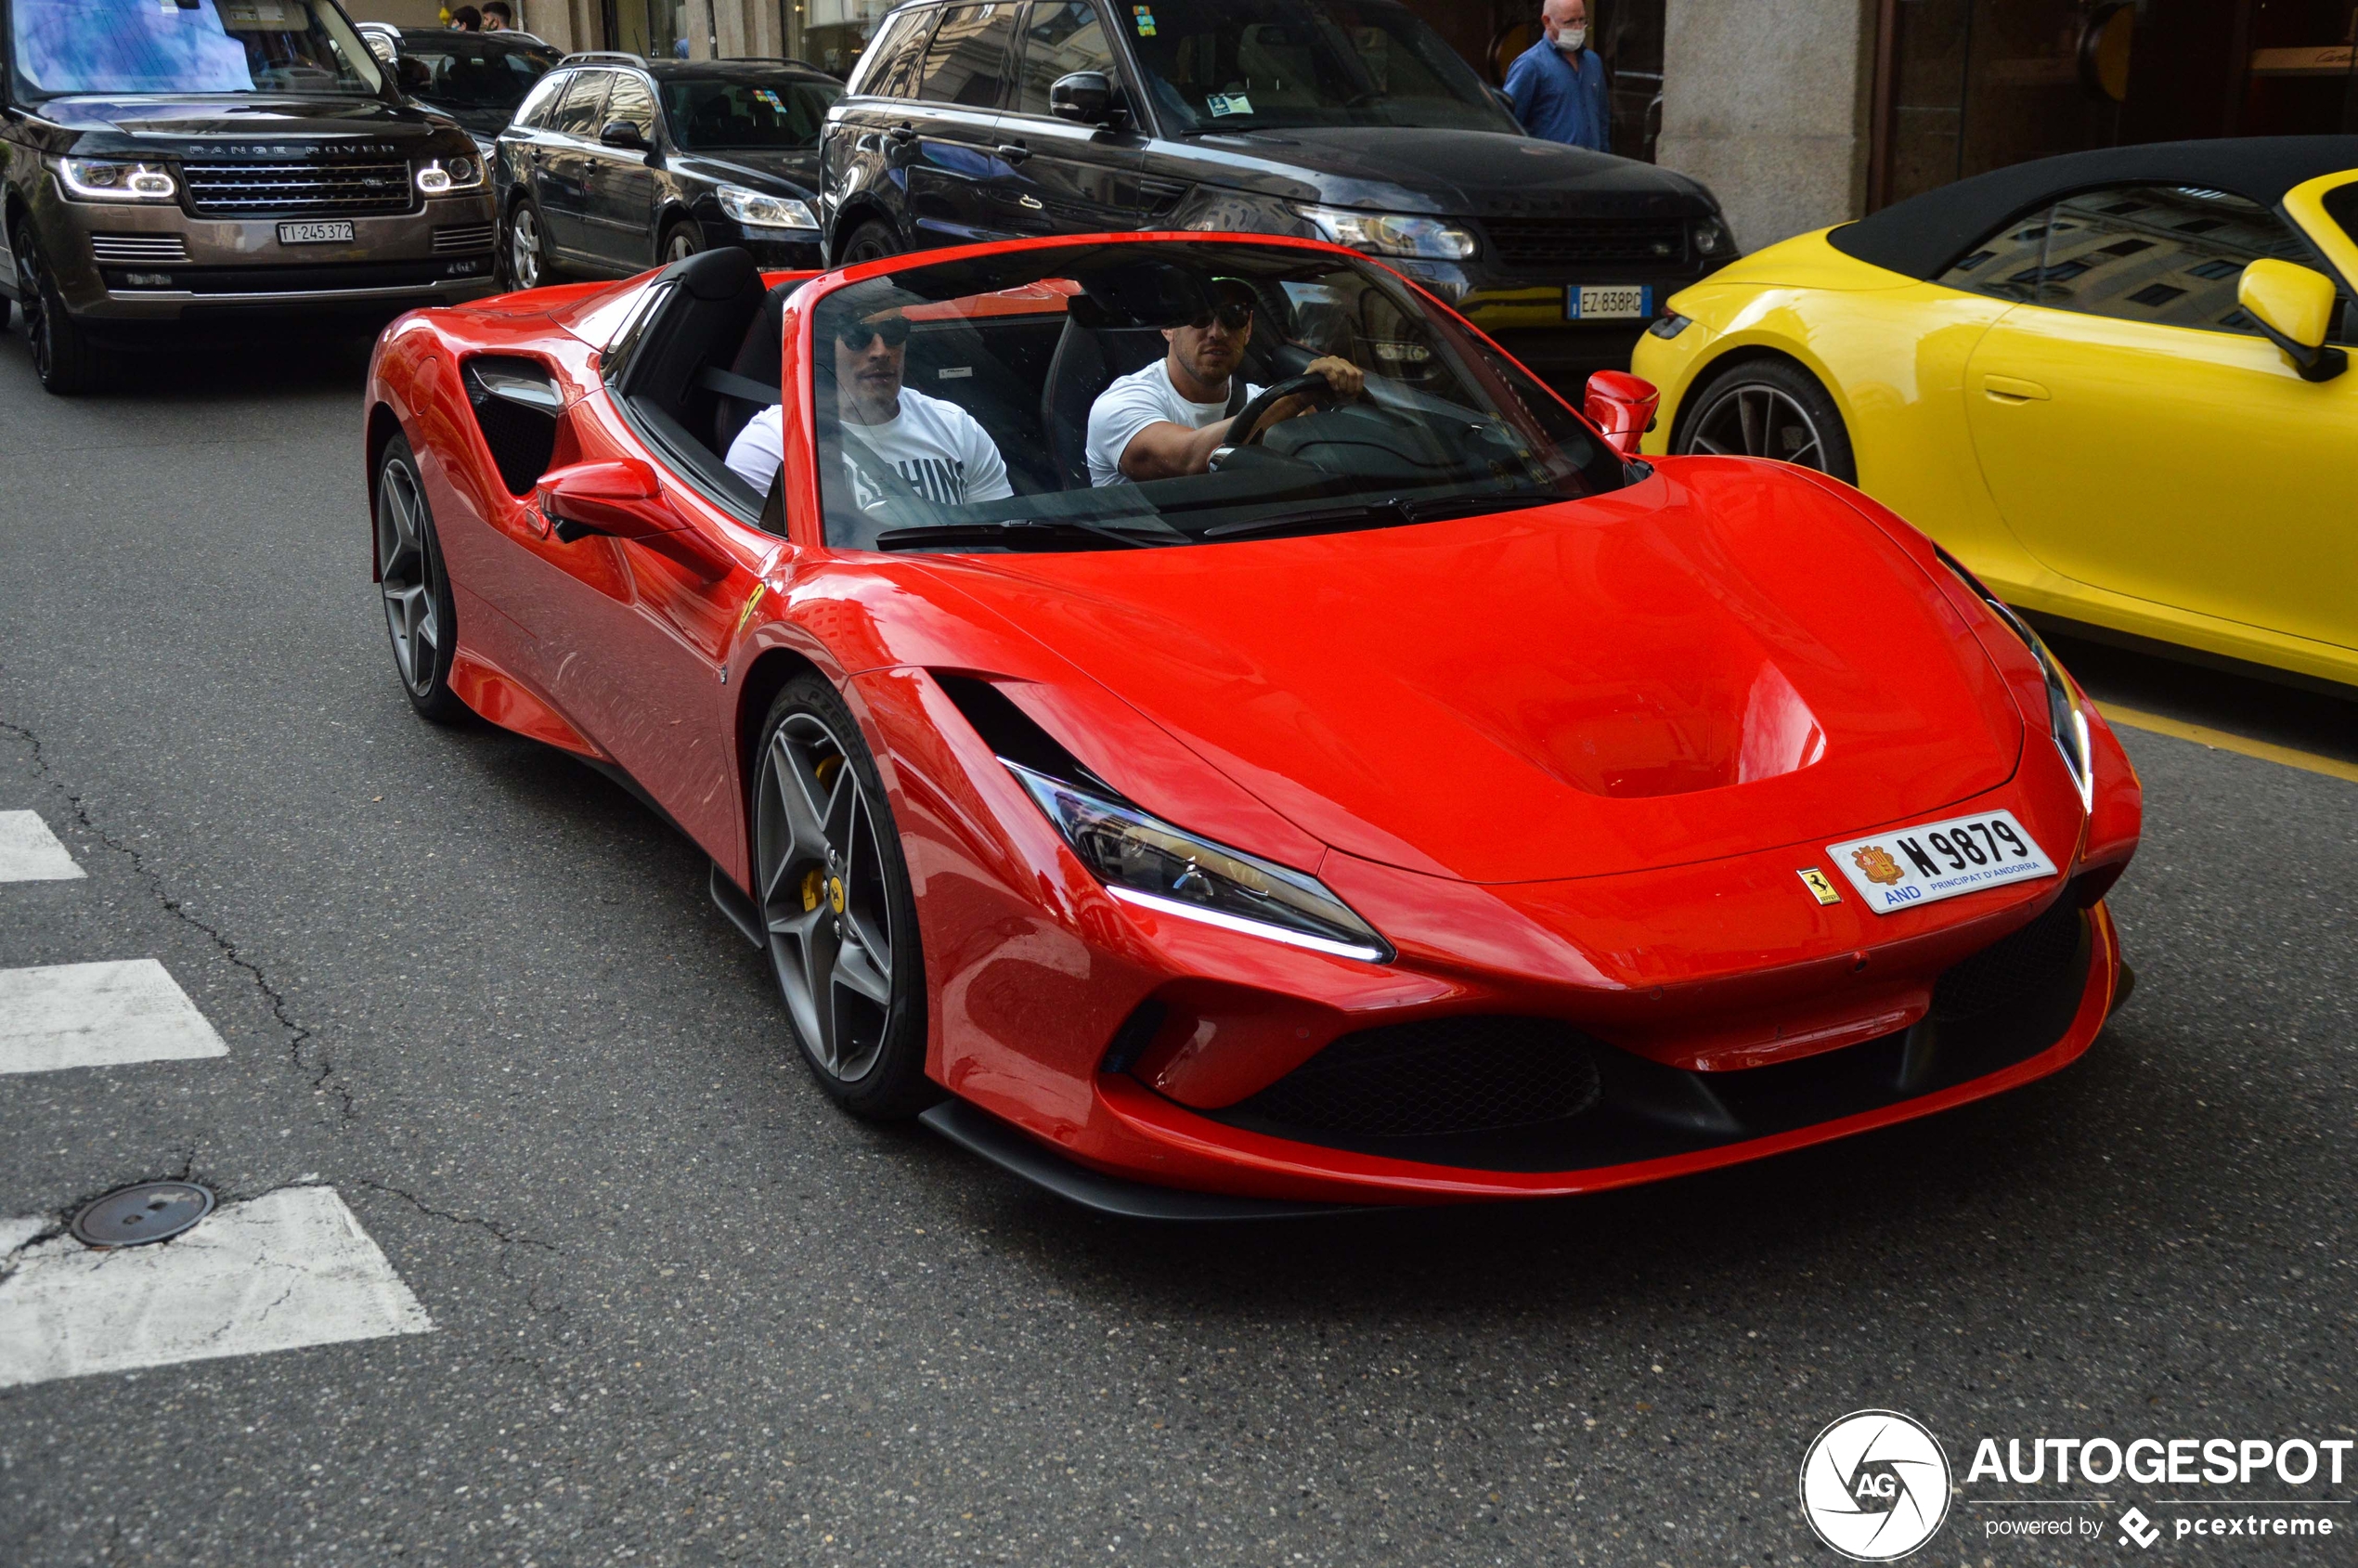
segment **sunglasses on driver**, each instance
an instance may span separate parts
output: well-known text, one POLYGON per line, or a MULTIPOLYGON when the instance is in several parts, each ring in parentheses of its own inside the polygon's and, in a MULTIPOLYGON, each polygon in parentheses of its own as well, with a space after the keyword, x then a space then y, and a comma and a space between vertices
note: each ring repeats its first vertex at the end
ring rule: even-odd
POLYGON ((1224 302, 1214 308, 1198 315, 1186 325, 1197 330, 1208 330, 1217 319, 1221 327, 1230 331, 1239 331, 1250 325, 1254 315, 1253 306, 1249 303, 1232 300, 1224 302))
POLYGON ((837 331, 836 340, 855 353, 866 351, 874 339, 881 338, 887 348, 900 350, 910 338, 911 325, 904 317, 895 316, 879 320, 850 322, 837 331))

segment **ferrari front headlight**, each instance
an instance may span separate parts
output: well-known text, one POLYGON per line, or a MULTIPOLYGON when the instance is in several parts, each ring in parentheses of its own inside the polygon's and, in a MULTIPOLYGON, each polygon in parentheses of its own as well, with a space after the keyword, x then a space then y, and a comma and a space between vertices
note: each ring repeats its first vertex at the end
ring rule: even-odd
POLYGON ((1328 954, 1377 963, 1389 962, 1394 954, 1385 940, 1315 877, 1202 839, 1108 795, 1044 774, 1001 758, 1086 866, 1118 901, 1328 954))
POLYGON ((2092 809, 2092 763, 2091 737, 2079 693, 2037 632, 2029 624, 1945 551, 1935 547, 1939 559, 2028 645, 2042 670, 2052 735, 2079 790, 2084 809, 2092 809))

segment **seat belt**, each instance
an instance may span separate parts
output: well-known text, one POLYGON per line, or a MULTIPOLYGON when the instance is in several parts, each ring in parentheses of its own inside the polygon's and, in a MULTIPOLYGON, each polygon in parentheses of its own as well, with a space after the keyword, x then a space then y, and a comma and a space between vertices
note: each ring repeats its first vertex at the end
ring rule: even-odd
POLYGON ((700 389, 766 407, 782 403, 782 388, 777 385, 767 385, 729 370, 708 367, 698 373, 695 383, 700 389))

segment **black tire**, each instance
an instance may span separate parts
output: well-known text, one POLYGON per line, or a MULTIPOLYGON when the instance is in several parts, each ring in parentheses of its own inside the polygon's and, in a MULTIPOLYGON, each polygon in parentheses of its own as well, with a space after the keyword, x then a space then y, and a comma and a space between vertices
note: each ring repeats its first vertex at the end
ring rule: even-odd
POLYGON ((548 248, 548 230, 544 216, 532 198, 525 195, 511 207, 501 228, 498 262, 503 281, 512 290, 530 290, 564 280, 548 248), (519 253, 520 234, 528 240, 529 256, 519 253))
POLYGON ((1799 463, 1851 484, 1858 482, 1854 453, 1841 413, 1830 395, 1810 372, 1788 359, 1762 357, 1741 361, 1709 376, 1690 396, 1680 413, 1671 447, 1676 454, 1717 453, 1771 458, 1799 463))
POLYGON ((848 266, 883 259, 901 253, 901 247, 897 234, 888 223, 881 219, 872 218, 857 226, 846 242, 838 265, 848 266))
POLYGON ((665 227, 656 254, 656 264, 659 267, 686 258, 706 250, 706 240, 700 226, 691 219, 679 218, 665 227))
POLYGON ((386 448, 371 488, 372 519, 384 608, 397 676, 413 707, 421 717, 437 723, 459 722, 469 710, 448 684, 459 630, 451 588, 416 460, 405 436, 396 436, 386 448))
POLYGON ((39 249, 31 220, 21 218, 10 236, 16 261, 19 302, 25 314, 25 331, 37 376, 45 392, 66 396, 102 388, 108 382, 110 365, 107 355, 67 311, 39 249))
POLYGON ((842 1108, 866 1120, 891 1121, 913 1115, 941 1097, 925 1073, 927 1024, 924 973, 910 876, 879 772, 847 706, 829 682, 814 673, 789 680, 772 704, 761 728, 753 802, 755 895, 767 936, 767 948, 797 1046, 821 1088, 842 1108))

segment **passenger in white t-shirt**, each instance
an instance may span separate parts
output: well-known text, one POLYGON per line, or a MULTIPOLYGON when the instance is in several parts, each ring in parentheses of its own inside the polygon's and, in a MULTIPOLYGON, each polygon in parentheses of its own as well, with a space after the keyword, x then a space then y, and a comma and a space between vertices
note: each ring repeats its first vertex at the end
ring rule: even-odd
MULTIPOLYGON (((909 327, 901 307, 916 298, 902 291, 862 284, 844 292, 869 289, 876 298, 854 301, 834 343, 839 442, 845 449, 846 472, 855 504, 864 512, 885 500, 915 495, 943 506, 1005 498, 1013 494, 1003 457, 981 424, 958 405, 902 386, 909 327)), ((725 461, 755 488, 767 492, 784 462, 781 408, 773 406, 754 416, 732 442, 725 461)))
MULTIPOLYGON (((1254 299, 1249 287, 1231 279, 1217 283, 1218 303, 1187 324, 1162 330, 1170 347, 1164 359, 1114 381, 1091 407, 1085 449, 1092 483, 1097 486, 1205 473, 1212 451, 1228 443, 1231 379, 1251 337, 1254 299)), ((1304 372, 1322 374, 1339 396, 1356 397, 1365 382, 1363 370, 1343 358, 1328 356, 1313 361, 1304 372)), ((1282 398, 1262 421, 1261 429, 1309 411, 1315 404, 1308 394, 1282 398)), ((1243 402, 1249 402, 1263 389, 1248 383, 1243 402)))

